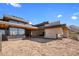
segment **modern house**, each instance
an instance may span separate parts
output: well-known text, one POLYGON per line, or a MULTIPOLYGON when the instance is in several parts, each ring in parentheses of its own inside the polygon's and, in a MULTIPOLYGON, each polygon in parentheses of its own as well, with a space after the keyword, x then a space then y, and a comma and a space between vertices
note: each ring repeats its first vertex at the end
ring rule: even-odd
POLYGON ((10 37, 10 39, 13 38, 17 38, 20 37, 18 38, 22 37, 20 38, 25 37, 27 38, 28 37, 38 37, 49 38, 53 38, 66 37, 66 39, 69 35, 68 26, 67 28, 66 24, 61 24, 60 21, 52 22, 44 22, 39 24, 33 25, 29 23, 31 22, 26 21, 28 22, 24 21, 24 19, 14 16, 5 15, 5 17, 4 15, 2 19, 0 19, 0 34, 1 34, 3 38, 1 39, 4 41, 9 40, 10 37))
POLYGON ((32 36, 39 37, 39 36, 43 36, 45 38, 58 38, 62 37, 67 38, 69 37, 69 30, 67 26, 65 25, 67 24, 61 24, 60 21, 55 21, 57 22, 45 22, 38 24, 34 25, 42 29, 38 30, 33 30, 32 32, 32 36))
POLYGON ((30 32, 31 30, 35 30, 39 28, 32 26, 29 22, 25 22, 22 18, 20 18, 13 16, 6 16, 6 15, 2 17, 4 18, 0 20, 0 34, 2 34, 3 40, 2 38, 3 41, 8 40, 7 38, 19 37, 26 36, 24 37, 30 36, 30 32))

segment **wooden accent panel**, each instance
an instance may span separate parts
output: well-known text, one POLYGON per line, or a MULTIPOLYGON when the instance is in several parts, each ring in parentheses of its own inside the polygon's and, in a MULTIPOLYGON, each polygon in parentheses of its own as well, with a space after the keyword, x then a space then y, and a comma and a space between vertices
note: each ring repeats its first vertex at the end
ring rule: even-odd
POLYGON ((8 28, 8 24, 4 24, 5 23, 1 24, 3 23, 0 23, 0 28, 8 28))
POLYGON ((38 28, 36 27, 29 27, 29 25, 27 26, 19 24, 20 25, 14 24, 16 23, 11 23, 3 21, 0 21, 0 28, 6 28, 10 27, 15 28, 19 28, 29 30, 38 30, 38 28))
POLYGON ((29 23, 27 21, 26 23, 23 19, 15 18, 17 17, 8 16, 4 16, 3 19, 5 21, 13 20, 14 21, 21 22, 27 24, 29 23))
POLYGON ((56 26, 58 27, 50 27, 46 29, 57 29, 60 30, 58 29, 63 27, 60 26, 56 26))
POLYGON ((63 36, 67 38, 69 37, 69 31, 67 27, 63 27, 63 36))

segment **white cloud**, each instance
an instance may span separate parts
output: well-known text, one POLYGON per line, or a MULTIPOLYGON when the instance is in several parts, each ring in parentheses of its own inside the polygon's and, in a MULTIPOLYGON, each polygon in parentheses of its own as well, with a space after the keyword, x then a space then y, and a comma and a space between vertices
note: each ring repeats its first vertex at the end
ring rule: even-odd
POLYGON ((60 13, 57 17, 57 18, 61 18, 62 16, 60 13))
POLYGON ((14 7, 20 7, 22 6, 18 3, 7 3, 7 5, 12 5, 14 7))
POLYGON ((79 12, 77 12, 72 15, 79 15, 79 12))
POLYGON ((79 18, 77 16, 73 16, 72 15, 71 19, 75 20, 79 18))
POLYGON ((17 1, 13 0, 0 0, 1 4, 3 1, 3 3, 7 2, 5 3, 9 2, 10 4, 11 2, 24 3, 65 3, 63 2, 68 3, 78 3, 79 1, 79 0, 75 1, 77 0, 71 0, 73 1, 67 0, 15 0, 17 1))

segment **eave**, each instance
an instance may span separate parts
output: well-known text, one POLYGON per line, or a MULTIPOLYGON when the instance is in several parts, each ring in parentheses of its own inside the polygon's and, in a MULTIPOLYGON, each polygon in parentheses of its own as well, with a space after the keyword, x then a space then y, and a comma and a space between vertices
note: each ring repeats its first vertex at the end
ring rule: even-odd
POLYGON ((9 27, 14 28, 19 28, 29 30, 38 30, 40 28, 36 27, 29 25, 25 24, 27 25, 22 24, 10 23, 11 22, 0 21, 0 28, 11 28, 9 27))

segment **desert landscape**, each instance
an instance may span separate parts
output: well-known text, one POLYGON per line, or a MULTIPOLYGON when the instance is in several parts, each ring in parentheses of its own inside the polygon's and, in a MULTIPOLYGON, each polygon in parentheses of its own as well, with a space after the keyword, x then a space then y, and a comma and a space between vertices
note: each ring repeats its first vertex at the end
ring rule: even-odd
POLYGON ((58 40, 49 39, 37 38, 30 38, 29 40, 29 38, 25 40, 8 41, 3 41, 2 44, 2 52, 0 54, 2 56, 79 56, 79 41, 74 40, 70 39, 64 38, 61 40, 62 39, 58 40))

